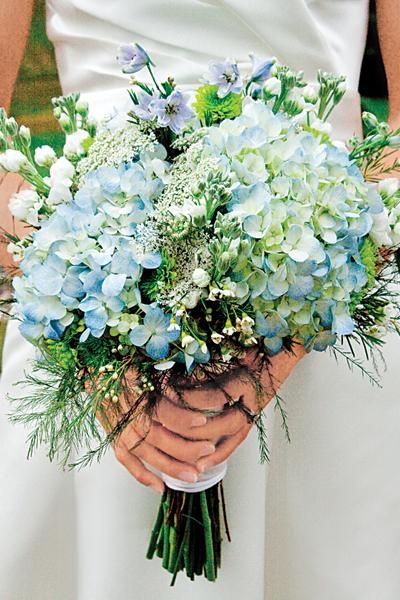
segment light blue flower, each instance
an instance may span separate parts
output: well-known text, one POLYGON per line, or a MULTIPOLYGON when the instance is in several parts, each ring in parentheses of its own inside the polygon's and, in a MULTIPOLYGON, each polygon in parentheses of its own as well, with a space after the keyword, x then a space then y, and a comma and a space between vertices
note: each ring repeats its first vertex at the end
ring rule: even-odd
POLYGON ((44 295, 48 295, 53 296, 59 294, 63 285, 63 276, 53 268, 44 264, 44 265, 34 265, 31 272, 32 282, 38 292, 44 295))
POLYGON ((238 93, 241 91, 243 84, 237 63, 229 59, 221 63, 212 63, 209 67, 209 72, 206 76, 210 84, 218 86, 218 96, 222 98, 226 96, 231 92, 238 93))
POLYGON ((337 340, 337 336, 329 331, 321 331, 314 336, 305 344, 305 348, 308 353, 312 350, 315 350, 319 352, 323 352, 327 350, 327 348, 334 345, 337 340))
POLYGON ((271 73, 271 69, 275 62, 271 59, 261 59, 257 57, 253 54, 249 54, 252 64, 252 71, 250 77, 250 81, 258 84, 262 83, 268 79, 271 73))
POLYGON ((154 109, 154 101, 160 98, 157 96, 151 95, 145 92, 141 92, 138 96, 137 94, 138 104, 134 105, 133 112, 142 120, 146 121, 154 119, 156 116, 154 109))
MULTIPOLYGON (((108 318, 108 314, 106 309, 98 303, 93 309, 85 311, 84 322, 87 328, 94 337, 99 338, 102 336, 105 330, 108 318)), ((82 307, 81 305, 81 310, 83 310, 82 307)))
POLYGON ((187 370, 189 372, 198 364, 205 364, 209 362, 211 357, 210 353, 207 347, 201 348, 199 343, 195 340, 188 344, 182 352, 178 353, 176 358, 177 362, 184 362, 187 370))
POLYGON ((289 328, 287 322, 276 312, 272 312, 265 316, 259 311, 256 314, 256 322, 255 329, 256 333, 264 338, 264 345, 268 352, 273 355, 277 353, 282 349, 283 343, 283 338, 289 336, 289 328))
POLYGON ((122 291, 124 287, 127 278, 127 274, 116 274, 112 273, 107 275, 104 280, 102 284, 102 292, 105 296, 110 297, 114 297, 119 295, 122 291))
POLYGON ((339 302, 334 308, 333 312, 332 333, 339 335, 347 335, 351 334, 354 330, 355 324, 349 313, 348 305, 343 302, 339 302))
POLYGON ((117 59, 122 68, 123 73, 133 74, 139 71, 147 65, 153 65, 153 64, 149 56, 143 48, 137 43, 133 44, 124 44, 119 47, 117 59))
POLYGON ((195 115, 188 105, 188 99, 182 92, 175 90, 166 98, 161 98, 154 101, 154 114, 156 115, 158 124, 162 127, 168 127, 176 134, 180 133, 188 122, 195 115))
POLYGON ((155 360, 165 359, 169 355, 170 349, 170 343, 178 339, 180 335, 180 330, 175 330, 169 331, 170 321, 170 317, 163 312, 159 307, 148 307, 143 320, 143 324, 133 328, 129 335, 132 344, 141 347, 145 346, 145 349, 148 355, 155 360))

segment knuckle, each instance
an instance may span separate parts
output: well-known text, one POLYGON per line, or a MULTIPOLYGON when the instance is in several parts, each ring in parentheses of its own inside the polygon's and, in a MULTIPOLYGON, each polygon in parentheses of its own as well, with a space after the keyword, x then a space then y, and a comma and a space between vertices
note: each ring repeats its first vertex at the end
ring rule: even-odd
POLYGON ((118 462, 123 463, 126 461, 126 451, 123 447, 119 446, 116 446, 114 450, 115 455, 118 461, 118 462))
POLYGON ((136 473, 135 477, 138 483, 147 487, 150 484, 149 479, 146 473, 141 471, 140 471, 136 473))

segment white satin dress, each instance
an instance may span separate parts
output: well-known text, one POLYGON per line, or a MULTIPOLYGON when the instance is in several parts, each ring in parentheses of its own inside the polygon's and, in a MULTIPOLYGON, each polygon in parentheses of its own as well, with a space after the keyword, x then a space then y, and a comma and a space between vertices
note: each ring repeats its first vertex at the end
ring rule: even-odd
MULTIPOLYGON (((102 464, 80 473, 61 473, 40 451, 28 464, 25 459, 24 429, 8 424, 6 395, 28 367, 34 351, 17 333, 16 323, 11 324, 7 336, 0 408, 0 600, 188 600, 307 600, 398 600, 400 596, 400 487, 398 463, 400 454, 400 408, 398 368, 400 340, 390 339, 386 347, 387 371, 383 377, 384 389, 378 390, 327 355, 311 354, 296 368, 281 393, 286 399, 292 443, 287 445, 277 416, 268 408, 272 460, 269 467, 259 465, 255 435, 251 435, 231 460, 226 482, 233 542, 224 546, 223 569, 215 585, 199 579, 194 584, 181 577, 173 589, 168 588, 169 578, 157 561, 146 561, 144 554, 158 499, 154 493, 139 486, 109 455, 102 464)), ((318 68, 347 75, 349 92, 335 119, 337 137, 347 138, 360 128, 358 81, 365 40, 368 6, 367 0, 149 0, 100 2, 96 0, 48 0, 48 34, 55 44, 60 77, 64 91, 82 90, 96 113, 129 106, 125 79, 114 59, 118 43, 136 41, 146 48, 164 77, 173 73, 178 83, 190 87, 206 69, 208 61, 233 56, 245 68, 251 51, 260 56, 274 56, 313 79, 318 68)))

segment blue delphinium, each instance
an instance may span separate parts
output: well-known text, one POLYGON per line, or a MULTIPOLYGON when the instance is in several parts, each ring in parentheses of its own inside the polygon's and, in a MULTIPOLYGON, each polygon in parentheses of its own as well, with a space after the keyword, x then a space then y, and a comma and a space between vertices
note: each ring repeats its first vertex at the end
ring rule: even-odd
POLYGON ((252 63, 252 69, 250 77, 250 81, 255 83, 260 84, 266 81, 270 77, 271 73, 272 66, 274 65, 274 59, 262 59, 258 57, 253 54, 250 54, 250 58, 252 63))
POLYGON ((212 63, 209 67, 209 71, 206 76, 210 84, 218 86, 218 96, 222 98, 226 96, 231 92, 238 93, 242 90, 243 83, 237 63, 229 59, 221 63, 212 63))
POLYGON ((170 349, 170 344, 178 339, 180 335, 180 328, 170 328, 171 321, 170 317, 163 312, 161 308, 157 307, 148 307, 143 320, 143 324, 135 326, 129 335, 132 344, 140 347, 144 346, 148 355, 155 360, 165 359, 169 355, 170 349))
POLYGON ((180 132, 194 115, 193 111, 188 107, 188 99, 182 92, 175 90, 166 98, 160 98, 154 101, 153 106, 153 110, 158 122, 161 127, 168 127, 176 134, 180 132))
POLYGON ((132 74, 136 73, 148 65, 153 64, 147 52, 137 43, 124 44, 119 47, 117 59, 122 68, 123 73, 132 74))
POLYGON ((153 119, 157 116, 154 110, 154 105, 155 101, 160 97, 158 96, 154 96, 143 91, 137 95, 138 104, 134 105, 133 111, 140 119, 144 121, 148 121, 153 119))

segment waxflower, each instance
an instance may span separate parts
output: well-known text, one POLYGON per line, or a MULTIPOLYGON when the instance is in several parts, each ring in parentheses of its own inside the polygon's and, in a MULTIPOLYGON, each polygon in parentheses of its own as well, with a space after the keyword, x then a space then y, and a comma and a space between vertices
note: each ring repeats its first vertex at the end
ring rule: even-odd
POLYGON ((148 54, 139 44, 135 43, 136 44, 122 44, 119 48, 117 59, 122 68, 123 73, 133 74, 145 67, 153 64, 148 54))

